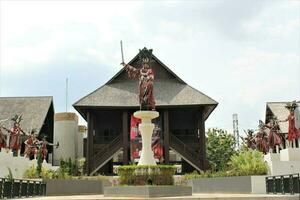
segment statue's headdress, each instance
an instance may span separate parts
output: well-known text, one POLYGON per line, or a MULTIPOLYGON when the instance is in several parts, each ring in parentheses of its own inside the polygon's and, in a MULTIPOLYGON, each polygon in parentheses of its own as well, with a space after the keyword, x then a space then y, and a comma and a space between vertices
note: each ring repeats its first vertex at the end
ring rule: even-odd
POLYGON ((152 59, 152 51, 153 51, 152 49, 148 49, 145 47, 141 50, 140 48, 139 53, 139 59, 144 63, 149 63, 152 59))
POLYGON ((277 125, 279 121, 278 120, 277 116, 273 116, 270 120, 270 122, 271 122, 276 125, 276 123, 277 125))
POLYGON ((259 128, 263 128, 265 124, 264 123, 262 120, 259 120, 259 125, 258 126, 259 128))
POLYGON ((299 106, 297 104, 295 99, 294 101, 290 102, 287 103, 285 107, 289 110, 292 111, 294 111, 296 108, 297 107, 299 106))

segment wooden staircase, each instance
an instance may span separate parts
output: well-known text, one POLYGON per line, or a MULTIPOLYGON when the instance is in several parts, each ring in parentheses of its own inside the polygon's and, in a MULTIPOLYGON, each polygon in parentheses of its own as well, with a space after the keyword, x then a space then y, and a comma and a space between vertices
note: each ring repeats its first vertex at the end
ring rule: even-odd
POLYGON ((182 158, 196 169, 199 171, 202 171, 203 165, 203 160, 199 154, 192 148, 183 142, 174 135, 172 134, 170 134, 170 148, 180 155, 182 158))
POLYGON ((121 151, 123 146, 122 145, 122 139, 121 135, 119 135, 114 139, 110 142, 110 143, 106 145, 99 151, 93 156, 93 166, 94 166, 91 173, 89 174, 91 175, 95 174, 100 168, 104 166, 107 162, 113 158, 115 154, 119 153, 119 151, 121 151))

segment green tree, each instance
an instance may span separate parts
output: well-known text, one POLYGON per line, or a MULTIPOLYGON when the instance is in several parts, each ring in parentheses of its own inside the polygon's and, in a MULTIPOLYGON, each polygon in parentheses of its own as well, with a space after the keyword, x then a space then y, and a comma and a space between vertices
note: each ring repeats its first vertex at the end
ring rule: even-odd
POLYGON ((206 141, 206 147, 207 159, 213 171, 218 171, 226 169, 230 160, 230 157, 236 153, 235 148, 235 140, 232 134, 230 134, 226 131, 221 129, 215 128, 213 128, 208 130, 206 141))

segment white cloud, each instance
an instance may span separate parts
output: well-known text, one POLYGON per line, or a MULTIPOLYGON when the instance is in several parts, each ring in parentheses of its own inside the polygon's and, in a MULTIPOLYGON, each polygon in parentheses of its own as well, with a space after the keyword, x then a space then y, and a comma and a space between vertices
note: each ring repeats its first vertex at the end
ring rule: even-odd
POLYGON ((286 38, 292 35, 293 34, 298 34, 298 38, 300 35, 299 36, 300 23, 300 19, 298 18, 299 19, 294 19, 289 21, 288 23, 284 24, 280 24, 269 27, 266 27, 266 31, 270 36, 278 38, 286 38))
POLYGON ((114 54, 109 44, 113 42, 117 43, 116 38, 122 38, 117 26, 125 25, 131 19, 133 30, 137 30, 138 26, 132 17, 140 4, 139 2, 131 2, 115 1, 111 2, 83 1, 63 1, 59 2, 55 1, 44 1, 40 2, 36 1, 3 1, 1 9, 1 50, 2 54, 1 64, 7 72, 23 72, 25 65, 27 72, 30 68, 39 66, 58 58, 58 57, 65 56, 64 59, 72 61, 89 59, 89 58, 107 63, 113 59, 111 56, 105 56, 104 53, 108 55, 114 54), (43 40, 37 42, 35 36, 39 38, 43 36, 43 40), (105 45, 106 52, 103 50, 105 45), (90 52, 93 48, 94 53, 90 52), (65 54, 59 55, 61 53, 65 54))
MULTIPOLYGON (((261 114, 266 100, 287 100, 300 96, 299 61, 300 48, 299 43, 299 3, 294 4, 289 1, 246 1, 246 4, 235 1, 226 2, 220 1, 189 1, 185 2, 177 1, 154 2, 146 1, 15 1, 2 1, 2 6, 0 11, 1 41, 1 65, 5 76, 12 72, 16 77, 34 73, 37 68, 51 67, 52 63, 60 63, 56 69, 62 66, 68 68, 75 65, 82 65, 81 69, 87 69, 89 65, 98 69, 102 73, 103 77, 109 79, 107 71, 116 73, 120 68, 119 64, 121 59, 119 41, 123 39, 125 61, 129 61, 137 53, 139 48, 146 46, 154 49, 154 54, 166 64, 185 81, 215 99, 220 103, 208 121, 208 127, 223 125, 231 128, 231 116, 233 112, 239 112, 245 125, 258 121, 252 113, 257 113, 261 114), (252 105, 251 110, 244 110, 240 107, 252 105)), ((73 69, 73 75, 80 78, 86 77, 85 81, 78 83, 83 88, 95 89, 102 80, 89 80, 89 74, 83 75, 81 70, 73 69)), ((7 94, 19 93, 16 88, 12 88, 7 94)), ((54 80, 57 74, 53 72, 47 79, 54 80)), ((89 92, 78 89, 77 94, 86 94, 89 92)), ((63 76, 68 75, 68 70, 64 69, 63 76)), ((96 70, 89 68, 89 73, 96 70)))

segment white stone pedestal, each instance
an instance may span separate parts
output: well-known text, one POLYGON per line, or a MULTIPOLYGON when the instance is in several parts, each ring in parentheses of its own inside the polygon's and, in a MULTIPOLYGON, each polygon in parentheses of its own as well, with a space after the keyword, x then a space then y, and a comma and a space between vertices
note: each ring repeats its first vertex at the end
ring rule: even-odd
POLYGON ((139 125, 139 129, 141 133, 142 139, 142 150, 141 155, 139 160, 138 165, 156 165, 155 159, 154 158, 154 154, 151 148, 151 142, 154 125, 151 121, 153 119, 158 117, 159 115, 160 114, 156 111, 138 111, 134 113, 134 117, 141 119, 141 123, 139 125))
POLYGON ((267 162, 278 161, 280 161, 280 154, 278 153, 269 153, 264 156, 264 160, 267 162))
POLYGON ((288 149, 284 149, 280 151, 280 160, 283 161, 300 161, 300 148, 286 148, 288 149))
MULTIPOLYGON (((6 152, 6 150, 2 150, 0 153, 0 178, 3 178, 9 174, 9 168, 11 171, 14 179, 15 178, 19 179, 23 178, 25 171, 31 167, 31 166, 35 166, 37 165, 37 161, 36 159, 30 160, 27 158, 22 157, 20 156, 14 157, 12 152, 6 152)), ((47 163, 44 162, 42 165, 44 168, 49 169, 55 170, 58 168, 53 168, 51 164, 47 163)))
POLYGON ((289 148, 281 150, 279 154, 269 153, 268 154, 264 156, 264 160, 268 163, 269 169, 269 174, 272 175, 282 175, 286 174, 299 173, 300 171, 300 149, 298 148, 289 148))

